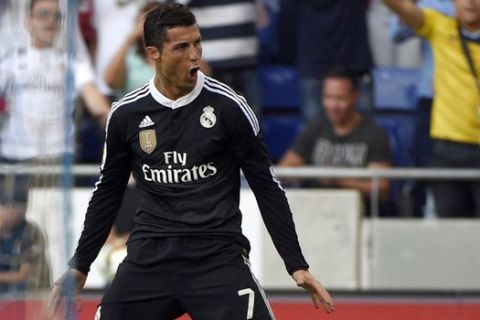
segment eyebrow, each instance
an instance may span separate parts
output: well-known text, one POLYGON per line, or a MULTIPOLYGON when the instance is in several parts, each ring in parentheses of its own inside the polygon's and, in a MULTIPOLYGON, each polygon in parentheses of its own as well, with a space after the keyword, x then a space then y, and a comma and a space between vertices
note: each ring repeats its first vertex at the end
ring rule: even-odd
MULTIPOLYGON (((183 40, 173 43, 174 46, 179 44, 190 43, 190 41, 186 40, 183 40)), ((197 38, 192 41, 193 42, 195 43, 196 42, 202 41, 202 37, 200 34, 197 38)), ((168 41, 169 41, 167 37, 165 40, 168 41)))

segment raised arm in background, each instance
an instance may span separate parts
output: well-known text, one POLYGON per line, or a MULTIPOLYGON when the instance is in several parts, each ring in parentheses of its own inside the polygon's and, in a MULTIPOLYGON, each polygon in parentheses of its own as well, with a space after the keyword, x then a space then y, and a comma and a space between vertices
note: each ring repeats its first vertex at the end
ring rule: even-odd
POLYGON ((120 48, 117 52, 112 58, 104 73, 104 78, 106 82, 111 88, 116 89, 122 89, 125 85, 127 74, 126 60, 129 50, 134 47, 138 40, 141 39, 143 32, 143 26, 144 16, 140 15, 137 19, 134 29, 126 39, 120 48))
POLYGON ((406 24, 415 29, 419 28, 423 25, 424 21, 424 17, 423 12, 412 0, 382 0, 387 7, 388 7, 399 16, 402 21, 406 24))
POLYGON ((99 124, 104 128, 105 127, 109 111, 110 111, 110 106, 109 102, 105 96, 101 93, 97 87, 93 82, 89 82, 82 86, 81 90, 81 94, 84 100, 86 107, 92 116, 97 119, 99 124))

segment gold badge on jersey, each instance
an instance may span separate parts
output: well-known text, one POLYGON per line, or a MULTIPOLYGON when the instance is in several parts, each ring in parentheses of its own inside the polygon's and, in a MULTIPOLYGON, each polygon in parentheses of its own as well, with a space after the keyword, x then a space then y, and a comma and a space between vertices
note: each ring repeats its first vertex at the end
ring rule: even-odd
POLYGON ((149 154, 153 152, 155 148, 157 143, 155 131, 154 129, 147 129, 149 130, 144 130, 140 131, 139 136, 139 140, 141 149, 145 152, 149 154))

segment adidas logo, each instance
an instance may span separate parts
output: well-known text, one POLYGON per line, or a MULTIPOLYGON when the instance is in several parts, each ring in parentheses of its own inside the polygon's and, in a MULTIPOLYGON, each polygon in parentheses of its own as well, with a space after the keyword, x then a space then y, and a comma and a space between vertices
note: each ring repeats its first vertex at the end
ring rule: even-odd
POLYGON ((140 121, 139 128, 143 128, 151 126, 155 125, 154 124, 154 123, 148 115, 146 116, 145 116, 143 120, 141 122, 140 121))

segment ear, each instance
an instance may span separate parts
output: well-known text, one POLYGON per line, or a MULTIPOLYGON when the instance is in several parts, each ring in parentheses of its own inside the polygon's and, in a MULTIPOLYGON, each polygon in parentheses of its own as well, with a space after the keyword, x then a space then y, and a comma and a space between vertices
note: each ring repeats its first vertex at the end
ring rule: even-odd
POLYGON ((147 48, 146 46, 146 51, 148 58, 153 59, 151 60, 156 60, 160 59, 161 55, 161 51, 157 48, 152 46, 148 46, 147 48))

